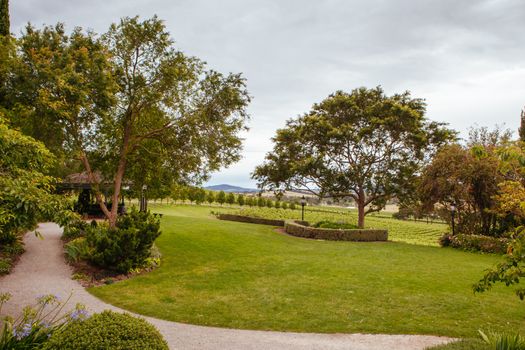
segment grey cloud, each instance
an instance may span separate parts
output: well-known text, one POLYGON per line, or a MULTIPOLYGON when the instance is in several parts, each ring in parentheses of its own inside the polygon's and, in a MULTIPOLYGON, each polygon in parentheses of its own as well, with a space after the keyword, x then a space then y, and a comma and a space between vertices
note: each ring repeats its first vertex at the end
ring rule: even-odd
POLYGON ((312 105, 338 89, 349 90, 356 87, 382 85, 388 93, 409 89, 415 96, 427 98, 429 118, 445 121, 463 132, 472 124, 489 125, 505 122, 510 128, 516 128, 519 121, 519 110, 525 103, 525 20, 525 3, 521 0, 367 0, 354 1, 334 0, 315 1, 293 0, 177 0, 58 1, 17 0, 11 2, 13 31, 17 34, 28 20, 35 24, 64 22, 71 28, 78 25, 101 32, 121 17, 139 14, 145 18, 156 14, 165 21, 179 48, 187 53, 204 59, 212 68, 225 72, 243 72, 254 100, 250 108, 252 116, 251 130, 246 137, 245 160, 216 176, 212 181, 227 182, 228 176, 239 185, 254 185, 247 176, 271 148, 269 139, 277 128, 284 126, 285 120, 307 111, 312 105))

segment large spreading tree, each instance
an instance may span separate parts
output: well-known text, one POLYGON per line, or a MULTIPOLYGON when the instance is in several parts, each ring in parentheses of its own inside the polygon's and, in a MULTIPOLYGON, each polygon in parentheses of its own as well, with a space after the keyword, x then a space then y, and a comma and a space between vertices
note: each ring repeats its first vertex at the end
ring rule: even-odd
POLYGON ((455 133, 438 123, 428 121, 425 117, 425 104, 423 100, 411 97, 409 92, 387 96, 381 87, 371 89, 359 88, 349 93, 338 91, 314 106, 311 111, 297 118, 288 121, 285 128, 278 130, 274 139, 274 150, 267 154, 265 162, 256 168, 252 176, 257 180, 260 188, 276 191, 295 190, 306 190, 321 197, 348 198, 355 200, 358 210, 358 226, 363 229, 367 213, 381 210, 389 199, 405 196, 414 190, 414 180, 422 165, 443 145, 455 137, 455 133))
POLYGON ((14 88, 9 99, 12 108, 18 110, 18 119, 11 121, 27 133, 45 141, 51 150, 62 152, 82 166, 95 190, 96 199, 112 227, 116 222, 119 197, 123 183, 127 180, 137 188, 161 178, 163 182, 185 181, 196 182, 206 178, 209 173, 238 160, 242 143, 238 133, 246 128, 247 113, 246 108, 250 100, 241 74, 223 74, 207 69, 205 63, 194 57, 190 57, 175 49, 174 44, 162 21, 155 17, 142 21, 135 17, 123 19, 102 36, 76 29, 70 36, 66 35, 62 25, 37 30, 29 25, 19 41, 20 63, 12 79, 14 88), (111 206, 106 204, 100 189, 101 178, 112 183, 111 206))

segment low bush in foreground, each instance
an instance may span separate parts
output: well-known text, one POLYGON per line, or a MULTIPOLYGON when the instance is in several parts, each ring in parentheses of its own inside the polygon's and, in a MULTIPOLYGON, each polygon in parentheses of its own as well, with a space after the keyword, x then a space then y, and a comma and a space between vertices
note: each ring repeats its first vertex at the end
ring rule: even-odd
POLYGON ((167 344, 157 329, 146 321, 127 314, 116 313, 111 311, 105 311, 99 314, 96 314, 83 321, 73 322, 69 324, 61 330, 54 333, 44 345, 43 350, 79 350, 112 349, 163 350, 168 349, 167 344))
POLYGON ((506 253, 509 241, 509 238, 499 238, 479 235, 463 234, 451 235, 447 234, 441 237, 440 242, 441 246, 449 246, 469 251, 479 251, 489 253, 503 254, 506 253))

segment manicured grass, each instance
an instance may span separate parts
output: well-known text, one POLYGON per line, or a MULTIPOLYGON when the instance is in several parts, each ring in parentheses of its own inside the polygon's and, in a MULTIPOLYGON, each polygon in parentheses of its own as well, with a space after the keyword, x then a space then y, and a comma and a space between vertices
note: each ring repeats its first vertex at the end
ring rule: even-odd
POLYGON ((179 322, 237 328, 309 332, 319 332, 417 334, 433 334, 460 337, 477 337, 477 329, 525 331, 524 322, 525 310, 510 288, 499 287, 486 294, 474 295, 470 286, 482 276, 482 272, 500 260, 498 256, 470 253, 444 248, 393 242, 369 243, 315 241, 287 236, 277 232, 273 227, 217 220, 209 215, 210 208, 186 206, 156 206, 153 211, 164 213, 163 232, 157 243, 163 255, 163 265, 153 272, 111 285, 89 289, 93 294, 115 305, 142 314, 179 322))

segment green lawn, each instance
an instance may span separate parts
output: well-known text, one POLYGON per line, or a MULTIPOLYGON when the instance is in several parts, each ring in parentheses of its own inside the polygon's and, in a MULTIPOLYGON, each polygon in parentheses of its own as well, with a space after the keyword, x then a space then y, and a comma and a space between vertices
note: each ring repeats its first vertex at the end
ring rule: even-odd
MULTIPOLYGON (((525 309, 511 289, 502 287, 482 295, 474 295, 470 286, 481 277, 482 271, 496 263, 501 257, 471 253, 444 248, 393 242, 369 243, 314 241, 287 236, 276 232, 273 227, 216 220, 209 215, 210 207, 172 206, 156 206, 153 211, 163 212, 163 232, 157 243, 163 255, 163 265, 153 272, 111 285, 89 289, 91 293, 114 305, 145 315, 187 323, 237 328, 310 332, 353 332, 405 334, 429 334, 477 337, 477 329, 525 331, 524 323, 525 309)), ((414 235, 408 225, 404 236, 414 235)))

